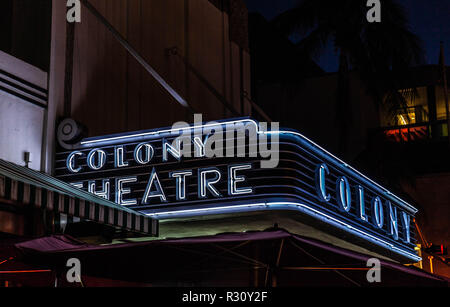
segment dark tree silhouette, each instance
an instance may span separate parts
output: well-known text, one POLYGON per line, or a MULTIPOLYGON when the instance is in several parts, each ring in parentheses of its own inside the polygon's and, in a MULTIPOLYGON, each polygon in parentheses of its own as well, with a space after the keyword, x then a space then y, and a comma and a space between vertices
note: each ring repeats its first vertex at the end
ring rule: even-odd
POLYGON ((321 54, 331 41, 335 51, 339 56, 338 89, 336 96, 339 124, 340 154, 345 155, 347 136, 351 122, 351 111, 349 107, 349 71, 357 71, 369 94, 379 106, 382 102, 392 111, 406 107, 406 102, 410 99, 414 99, 416 91, 398 91, 407 86, 409 78, 408 67, 423 63, 424 55, 421 40, 410 31, 406 12, 399 2, 394 0, 381 0, 381 23, 370 23, 367 19, 367 14, 370 9, 367 5, 367 0, 302 0, 296 7, 285 12, 272 21, 287 37, 294 34, 301 38, 297 44, 298 48, 314 57, 321 54))

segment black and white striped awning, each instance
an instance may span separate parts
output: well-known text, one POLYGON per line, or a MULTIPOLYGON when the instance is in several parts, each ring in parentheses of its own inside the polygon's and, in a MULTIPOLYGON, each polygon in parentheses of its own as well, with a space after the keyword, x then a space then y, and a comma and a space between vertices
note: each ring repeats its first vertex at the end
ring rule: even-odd
POLYGON ((45 174, 23 167, 5 161, 0 159, 0 201, 3 200, 19 203, 25 206, 33 206, 43 209, 66 215, 69 217, 92 221, 122 229, 128 231, 153 236, 158 236, 158 221, 137 212, 76 188, 70 185, 45 174))

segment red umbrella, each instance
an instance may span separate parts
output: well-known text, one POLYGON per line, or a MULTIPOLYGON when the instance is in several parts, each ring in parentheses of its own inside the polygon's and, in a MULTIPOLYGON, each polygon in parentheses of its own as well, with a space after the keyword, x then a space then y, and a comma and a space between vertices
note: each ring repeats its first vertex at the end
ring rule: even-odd
POLYGON ((369 283, 366 277, 368 269, 367 260, 372 257, 318 241, 292 234, 280 229, 258 232, 230 233, 201 237, 99 246, 88 245, 67 236, 53 236, 16 244, 26 262, 43 265, 50 265, 60 272, 64 271, 67 260, 71 258, 78 258, 82 266, 82 280, 87 276, 141 283, 159 286, 448 286, 448 280, 415 268, 385 260, 380 260, 381 268, 381 283, 369 283))

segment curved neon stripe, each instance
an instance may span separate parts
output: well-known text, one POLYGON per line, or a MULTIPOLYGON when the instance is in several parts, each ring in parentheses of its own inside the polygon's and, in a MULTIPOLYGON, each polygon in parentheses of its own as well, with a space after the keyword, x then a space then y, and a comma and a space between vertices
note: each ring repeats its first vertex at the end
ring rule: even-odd
POLYGON ((331 220, 333 224, 346 231, 353 233, 382 247, 388 248, 394 252, 417 262, 422 260, 422 258, 414 254, 400 248, 380 238, 365 232, 340 220, 304 204, 291 202, 272 202, 268 203, 259 203, 229 206, 195 209, 190 209, 174 211, 169 211, 157 213, 150 213, 145 215, 157 218, 169 217, 171 218, 184 215, 204 212, 225 211, 239 212, 249 208, 273 209, 280 208, 294 208, 310 215, 319 215, 320 218, 325 221, 331 220))
POLYGON ((300 133, 295 131, 260 131, 259 126, 256 121, 249 119, 243 119, 237 120, 219 122, 208 124, 195 125, 189 127, 173 129, 166 129, 155 131, 138 133, 127 135, 106 137, 92 140, 81 141, 81 145, 90 145, 102 142, 107 142, 132 139, 140 137, 147 137, 158 136, 162 134, 169 133, 179 132, 187 130, 193 130, 197 129, 229 124, 250 123, 254 125, 257 133, 260 134, 290 134, 302 138, 326 154, 332 157, 337 161, 357 174, 384 191, 389 195, 400 201, 405 208, 415 213, 418 211, 417 209, 402 199, 371 179, 340 159, 317 144, 300 133))

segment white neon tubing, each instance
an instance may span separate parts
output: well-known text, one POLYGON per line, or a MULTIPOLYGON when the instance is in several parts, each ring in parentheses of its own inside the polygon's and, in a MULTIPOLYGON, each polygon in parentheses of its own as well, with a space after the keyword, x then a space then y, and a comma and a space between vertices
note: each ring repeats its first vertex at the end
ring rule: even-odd
POLYGON ((173 216, 187 214, 225 210, 233 211, 245 208, 257 208, 255 207, 268 208, 278 206, 295 207, 311 215, 315 214, 332 221, 340 226, 350 232, 356 233, 358 236, 367 238, 378 245, 383 247, 387 247, 393 251, 404 256, 416 261, 422 260, 422 258, 414 254, 397 247, 390 243, 373 235, 367 233, 342 221, 301 203, 287 202, 273 202, 269 203, 263 203, 249 204, 230 206, 196 209, 191 209, 145 214, 148 216, 157 218, 160 216, 173 216))
POLYGON ((259 134, 290 134, 302 138, 306 140, 319 149, 328 155, 334 158, 344 166, 350 169, 365 179, 379 188, 383 190, 389 195, 393 197, 402 203, 403 207, 415 213, 418 211, 417 209, 379 184, 374 181, 334 155, 323 148, 308 138, 301 134, 297 132, 291 131, 260 131, 259 126, 254 120, 248 119, 243 119, 241 120, 236 120, 227 122, 223 122, 207 124, 196 125, 188 127, 172 129, 168 129, 156 131, 120 136, 103 138, 101 139, 81 142, 82 145, 94 144, 99 142, 123 140, 125 139, 132 138, 149 136, 155 136, 160 134, 178 132, 186 130, 195 130, 195 129, 221 125, 234 124, 246 122, 255 125, 256 131, 259 134))

